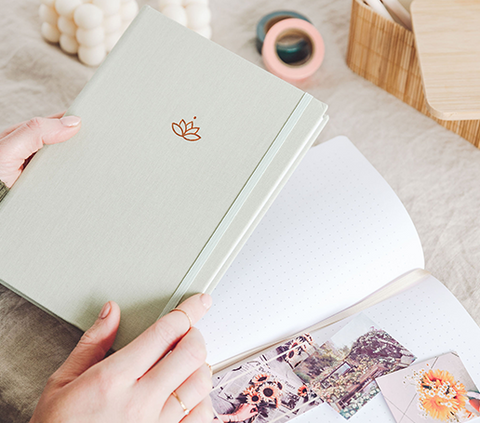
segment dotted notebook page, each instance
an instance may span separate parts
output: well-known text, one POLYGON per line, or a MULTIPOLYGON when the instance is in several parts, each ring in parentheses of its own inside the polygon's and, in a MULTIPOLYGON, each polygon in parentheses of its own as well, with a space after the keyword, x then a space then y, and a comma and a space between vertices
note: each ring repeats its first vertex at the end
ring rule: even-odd
MULTIPOLYGON (((480 386, 480 328, 450 291, 440 282, 432 276, 416 286, 363 312, 367 316, 415 355, 418 363, 452 351, 457 352, 477 387, 480 386)), ((385 401, 380 393, 349 420, 356 423, 396 423, 385 401)), ((327 404, 322 405, 296 418, 295 423, 338 423, 347 421, 327 404)), ((321 331, 325 342, 352 319, 347 319, 321 331)))
POLYGON ((401 275, 415 268, 424 268, 423 254, 417 232, 403 205, 382 177, 346 137, 337 137, 310 150, 242 249, 213 293, 214 305, 198 325, 206 340, 211 364, 294 333, 352 305, 401 275))

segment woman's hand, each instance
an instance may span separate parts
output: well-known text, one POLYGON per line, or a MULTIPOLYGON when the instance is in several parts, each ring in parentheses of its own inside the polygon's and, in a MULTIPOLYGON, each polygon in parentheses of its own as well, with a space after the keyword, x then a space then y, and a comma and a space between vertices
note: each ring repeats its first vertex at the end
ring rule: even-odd
POLYGON ((235 412, 231 414, 218 414, 214 419, 219 419, 225 423, 239 422, 243 422, 250 419, 258 414, 258 410, 257 406, 250 404, 245 403, 241 404, 235 412))
MULTIPOLYGON (((214 418, 209 395, 212 385, 210 368, 205 362, 206 350, 203 338, 197 328, 191 328, 189 319, 183 312, 173 311, 159 320, 127 346, 104 359, 105 354, 112 346, 120 320, 120 310, 116 303, 108 302, 102 310, 95 324, 87 331, 66 361, 49 379, 30 423, 84 422, 93 423, 148 422, 177 423, 210 422, 214 418), (191 411, 187 416, 184 407, 191 411), (176 393, 178 400, 172 393, 176 393)), ((194 325, 205 314, 211 304, 211 296, 198 294, 183 302, 179 307, 186 312, 194 325)))
POLYGON ((64 113, 63 112, 48 118, 34 118, 28 121, 12 126, 0 134, 0 180, 9 188, 13 185, 20 175, 23 170, 24 166, 26 160, 46 144, 53 144, 65 141, 77 133, 80 128, 80 118, 75 116, 62 117, 64 113))

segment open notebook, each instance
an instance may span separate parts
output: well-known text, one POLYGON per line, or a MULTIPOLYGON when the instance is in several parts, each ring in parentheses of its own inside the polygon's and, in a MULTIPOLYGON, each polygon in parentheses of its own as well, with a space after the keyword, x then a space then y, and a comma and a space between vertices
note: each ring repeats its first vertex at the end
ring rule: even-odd
MULTIPOLYGON (((217 385, 228 371, 259 356, 266 347, 283 342, 306 330, 314 334, 317 343, 327 340, 361 312, 386 331, 416 356, 417 362, 451 351, 457 351, 475 382, 480 385, 480 353, 479 349, 480 329, 454 296, 437 280, 423 269, 424 259, 419 237, 411 220, 402 204, 388 184, 346 137, 337 137, 310 150, 303 161, 245 245, 213 294, 214 306, 198 325, 206 340, 210 363, 214 363, 217 385)), ((356 422, 395 422, 381 395, 377 396, 351 419, 356 422)), ((345 419, 325 403, 298 417, 298 422, 341 422, 345 419)), ((221 413, 233 407, 234 401, 220 400, 221 413)), ((260 421, 272 421, 261 417, 260 421)))

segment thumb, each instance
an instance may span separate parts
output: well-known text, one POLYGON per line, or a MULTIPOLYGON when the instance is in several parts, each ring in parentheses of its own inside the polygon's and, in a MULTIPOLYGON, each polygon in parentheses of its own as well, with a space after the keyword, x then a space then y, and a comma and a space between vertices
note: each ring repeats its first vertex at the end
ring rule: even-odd
POLYGON ((66 360, 58 370, 54 373, 54 380, 58 382, 62 386, 67 384, 75 379, 91 367, 102 360, 114 342, 120 321, 120 310, 118 305, 114 301, 109 301, 103 307, 96 321, 91 328, 86 331, 74 349, 66 360))
POLYGON ((66 116, 59 119, 43 118, 34 118, 24 123, 0 140, 0 179, 10 188, 22 172, 25 160, 40 149, 45 144, 52 144, 65 141, 77 133, 80 127, 81 118, 74 116, 66 116))

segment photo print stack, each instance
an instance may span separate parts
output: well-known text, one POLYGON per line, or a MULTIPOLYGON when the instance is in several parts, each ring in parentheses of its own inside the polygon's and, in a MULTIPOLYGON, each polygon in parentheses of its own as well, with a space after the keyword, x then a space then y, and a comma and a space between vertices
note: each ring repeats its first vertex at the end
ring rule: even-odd
POLYGON ((306 333, 278 347, 270 349, 261 355, 240 365, 228 368, 214 375, 214 384, 211 396, 217 421, 230 422, 255 422, 264 423, 283 422, 308 411, 325 402, 346 419, 350 418, 381 391, 375 381, 379 377, 406 368, 415 361, 415 356, 406 348, 364 315, 360 314, 326 342, 321 344, 315 340, 315 333, 311 334, 306 333))

